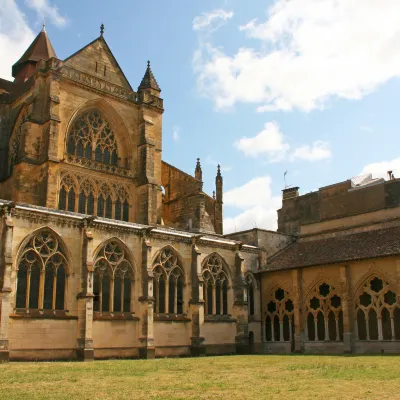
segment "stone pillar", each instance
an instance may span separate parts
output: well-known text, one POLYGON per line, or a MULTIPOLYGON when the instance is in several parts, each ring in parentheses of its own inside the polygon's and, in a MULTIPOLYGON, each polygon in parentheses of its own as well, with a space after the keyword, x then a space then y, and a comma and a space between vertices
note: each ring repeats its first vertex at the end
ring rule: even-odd
POLYGON ((203 296, 203 283, 201 260, 201 253, 197 245, 197 241, 199 237, 194 237, 192 244, 192 254, 191 277, 192 284, 191 293, 191 299, 189 303, 189 307, 192 323, 191 350, 191 356, 202 356, 206 354, 206 348, 204 344, 204 338, 202 334, 204 323, 204 310, 205 302, 203 296))
POLYGON ((248 314, 247 291, 247 285, 244 276, 244 258, 240 252, 242 244, 237 242, 235 254, 235 275, 233 284, 234 294, 234 306, 238 311, 236 317, 237 321, 236 326, 236 335, 235 339, 236 347, 236 352, 239 354, 245 354, 250 353, 248 331, 248 314))
POLYGON ((294 306, 294 324, 293 347, 293 351, 297 353, 304 352, 305 328, 304 330, 305 323, 304 318, 304 308, 305 306, 303 297, 302 276, 302 269, 292 269, 292 279, 293 291, 292 295, 294 306))
POLYGON ((344 353, 350 353, 354 351, 355 342, 354 331, 354 320, 355 314, 353 308, 353 303, 351 295, 351 281, 349 277, 349 266, 340 266, 341 297, 343 316, 343 331, 344 353))
POLYGON ((3 252, 0 256, 4 261, 3 270, 0 266, 0 363, 9 361, 9 341, 8 337, 9 317, 11 310, 11 295, 12 291, 11 287, 12 253, 13 229, 14 225, 11 212, 15 204, 11 203, 2 207, 3 221, 3 235, 1 239, 4 243, 3 252))
POLYGON ((95 217, 88 217, 84 222, 82 230, 82 252, 83 256, 82 265, 85 270, 83 271, 81 276, 83 289, 78 295, 78 321, 77 356, 81 361, 91 361, 94 359, 93 338, 92 334, 93 324, 93 300, 94 296, 93 291, 93 274, 94 270, 93 255, 93 236, 90 228, 95 217))
POLYGON ((139 299, 141 303, 142 314, 141 323, 141 335, 140 339, 141 345, 139 352, 140 358, 147 359, 155 359, 154 328, 154 296, 153 294, 154 280, 151 261, 152 261, 152 247, 150 239, 151 231, 152 228, 147 228, 143 231, 142 240, 142 288, 143 295, 139 299))

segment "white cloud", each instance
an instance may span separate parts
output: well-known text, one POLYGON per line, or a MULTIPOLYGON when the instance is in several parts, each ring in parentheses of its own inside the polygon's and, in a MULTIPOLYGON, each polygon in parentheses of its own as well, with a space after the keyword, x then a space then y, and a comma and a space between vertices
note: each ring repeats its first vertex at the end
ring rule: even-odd
POLYGON ((268 155, 271 159, 271 161, 280 161, 285 157, 287 152, 289 149, 289 145, 284 142, 284 136, 277 123, 274 121, 265 123, 263 130, 254 137, 249 138, 247 137, 243 137, 234 143, 234 146, 241 151, 247 156, 251 156, 255 157, 264 154, 268 155))
POLYGON ((220 165, 220 168, 222 172, 227 172, 232 170, 232 166, 228 166, 219 162, 210 155, 208 155, 205 160, 207 164, 217 167, 217 165, 220 165))
POLYGON ((14 0, 0 0, 0 77, 5 79, 12 80, 11 71, 11 67, 22 55, 34 38, 34 34, 29 27, 24 14, 20 10, 14 0))
POLYGON ((224 229, 225 233, 229 233, 242 230, 249 229, 256 227, 275 230, 277 227, 277 210, 281 205, 281 198, 278 196, 273 196, 271 189, 271 178, 268 176, 254 178, 242 186, 228 190, 224 195, 224 204, 235 208, 242 211, 235 216, 224 219, 224 229))
POLYGON ((214 46, 211 42, 201 43, 195 54, 194 67, 198 77, 198 86, 201 93, 213 100, 217 109, 233 107, 237 102, 254 103, 260 111, 301 109, 307 111, 317 108, 322 108, 332 98, 360 99, 391 78, 400 76, 400 0, 278 0, 269 8, 267 20, 262 22, 254 20, 240 27, 241 31, 249 37, 257 40, 256 47, 242 47, 233 54, 229 54, 218 46, 214 46))
POLYGON ((388 179, 387 171, 393 171, 395 178, 400 178, 400 157, 389 161, 385 161, 373 163, 366 165, 363 169, 360 174, 361 175, 368 173, 372 173, 373 178, 383 178, 388 179))
POLYGON ((296 148, 290 157, 292 161, 298 159, 310 161, 315 161, 332 158, 332 154, 330 148, 329 143, 321 141, 315 141, 312 146, 306 145, 296 148))
POLYGON ((26 5, 35 10, 39 14, 41 18, 48 19, 56 26, 61 27, 65 25, 67 21, 66 18, 60 15, 59 11, 57 7, 50 4, 48 0, 25 0, 26 5))
POLYGON ((178 141, 179 139, 180 129, 177 125, 173 126, 172 133, 172 137, 174 141, 178 141))
POLYGON ((270 162, 279 162, 285 160, 288 156, 291 161, 299 160, 316 161, 330 158, 332 155, 329 147, 329 143, 321 141, 315 141, 312 146, 306 145, 296 148, 290 152, 291 146, 285 141, 285 137, 280 128, 277 122, 273 121, 265 123, 263 130, 253 137, 243 137, 235 142, 234 143, 234 147, 235 147, 246 155, 251 157, 268 156, 270 162))
POLYGON ((233 17, 234 13, 231 11, 226 11, 222 9, 217 9, 207 13, 205 11, 202 15, 195 17, 192 24, 193 30, 198 31, 210 30, 212 31, 217 29, 225 22, 233 17))

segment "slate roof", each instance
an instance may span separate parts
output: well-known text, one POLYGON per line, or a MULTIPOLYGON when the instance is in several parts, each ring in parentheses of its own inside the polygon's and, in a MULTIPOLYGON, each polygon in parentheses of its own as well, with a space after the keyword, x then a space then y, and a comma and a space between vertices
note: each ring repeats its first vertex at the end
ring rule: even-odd
POLYGON ((147 66, 147 68, 144 76, 139 86, 138 90, 143 89, 152 89, 156 90, 161 91, 161 90, 152 72, 150 65, 150 61, 148 61, 147 66))
POLYGON ((267 263, 266 270, 271 271, 295 268, 330 264, 396 255, 400 255, 400 226, 345 235, 338 237, 324 239, 312 240, 294 243, 271 258, 267 263))
POLYGON ((37 36, 28 48, 20 59, 13 65, 12 69, 12 73, 15 78, 20 69, 22 69, 25 64, 29 62, 37 62, 42 59, 47 60, 53 57, 57 57, 45 30, 42 30, 37 36))

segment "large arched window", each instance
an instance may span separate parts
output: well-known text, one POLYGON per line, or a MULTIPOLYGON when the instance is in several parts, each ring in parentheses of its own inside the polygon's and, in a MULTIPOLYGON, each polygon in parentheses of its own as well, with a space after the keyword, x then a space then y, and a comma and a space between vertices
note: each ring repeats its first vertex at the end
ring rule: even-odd
POLYGON ((360 293, 356 299, 356 330, 359 340, 400 340, 400 305, 399 298, 393 287, 386 281, 379 277, 375 276, 367 280, 364 284, 360 293))
POLYGON ((341 297, 337 293, 336 289, 331 285, 324 282, 313 289, 306 302, 306 338, 311 341, 339 341, 343 340, 343 317, 341 297))
POLYGON ((110 125, 99 110, 91 110, 79 116, 73 123, 68 133, 66 147, 68 154, 81 158, 84 158, 106 164, 118 166, 118 148, 114 133, 110 125))
POLYGON ((154 293, 155 301, 154 306, 156 314, 183 314, 183 298, 184 276, 182 265, 180 265, 179 258, 175 250, 169 247, 166 247, 159 252, 153 264, 154 282, 154 293))
POLYGON ((265 321, 265 337, 267 341, 291 341, 294 333, 294 323, 293 319, 294 305, 292 300, 288 292, 281 288, 276 288, 270 292, 267 299, 267 308, 265 312, 266 316, 265 321))
POLYGON ((117 240, 111 240, 100 248, 95 259, 94 268, 94 283, 93 287, 94 299, 94 311, 101 313, 133 313, 133 308, 132 302, 133 296, 133 270, 132 265, 129 261, 123 245, 117 240))
POLYGON ((203 288, 203 294, 205 302, 205 315, 228 315, 228 277, 223 267, 223 259, 217 254, 212 254, 206 259, 202 269, 202 273, 204 281, 203 288))
POLYGON ((25 246, 19 258, 17 266, 17 280, 16 309, 66 310, 66 295, 67 273, 67 262, 66 257, 61 248, 59 240, 53 232, 45 229, 35 234, 28 242, 25 246))

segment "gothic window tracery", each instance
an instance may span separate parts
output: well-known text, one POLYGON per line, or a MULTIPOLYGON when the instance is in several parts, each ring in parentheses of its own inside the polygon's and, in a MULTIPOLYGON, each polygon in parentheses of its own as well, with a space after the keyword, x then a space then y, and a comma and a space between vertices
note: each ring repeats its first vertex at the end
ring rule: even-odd
POLYGON ((120 243, 116 240, 112 240, 102 246, 96 258, 94 265, 94 275, 93 292, 95 296, 94 301, 94 311, 102 313, 106 312, 113 313, 133 313, 132 303, 133 295, 133 268, 127 257, 126 251, 120 243))
POLYGON ((205 303, 205 315, 228 315, 228 277, 223 268, 223 259, 217 254, 212 254, 207 259, 202 269, 202 273, 204 281, 203 288, 203 296, 205 303))
POLYGON ((77 118, 73 123, 68 133, 66 146, 68 154, 106 164, 118 166, 118 148, 114 133, 109 123, 104 117, 102 113, 98 110, 90 110, 77 118))
POLYGON ((265 337, 267 341, 291 341, 294 334, 294 321, 293 317, 294 311, 294 304, 288 292, 280 287, 271 291, 267 299, 267 307, 265 311, 266 316, 265 323, 265 337))
POLYGON ((67 276, 67 260, 60 246, 58 238, 50 230, 43 230, 32 237, 25 246, 18 263, 17 278, 16 309, 23 309, 65 310, 67 276))
POLYGON ((325 283, 316 286, 308 297, 306 304, 306 338, 311 341, 339 341, 343 340, 343 321, 342 300, 333 286, 325 283))
POLYGON ((16 126, 10 138, 9 145, 8 165, 9 171, 9 176, 12 173, 14 165, 19 162, 22 156, 23 150, 21 147, 23 139, 23 131, 22 127, 23 123, 27 120, 27 109, 25 109, 20 113, 19 121, 17 120, 16 126))
POLYGON ((364 284, 361 293, 356 299, 356 330, 359 340, 400 340, 400 304, 399 297, 393 287, 385 280, 377 276, 368 279, 364 284))
POLYGON ((154 282, 154 293, 155 301, 154 305, 156 314, 183 314, 183 298, 184 276, 183 270, 181 265, 179 265, 179 259, 177 254, 172 248, 166 247, 160 251, 153 264, 154 282))
POLYGON ((69 172, 61 175, 60 184, 58 206, 59 210, 64 210, 86 214, 95 215, 107 218, 113 218, 118 220, 129 221, 130 199, 128 188, 122 184, 118 184, 110 185, 103 181, 95 181, 85 175, 76 177, 69 172))

